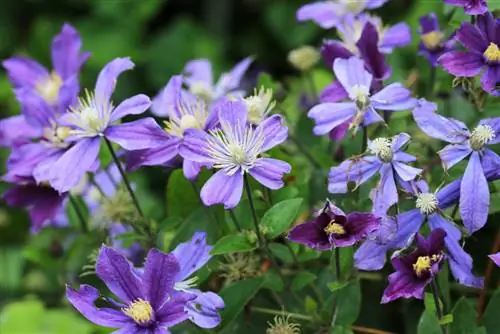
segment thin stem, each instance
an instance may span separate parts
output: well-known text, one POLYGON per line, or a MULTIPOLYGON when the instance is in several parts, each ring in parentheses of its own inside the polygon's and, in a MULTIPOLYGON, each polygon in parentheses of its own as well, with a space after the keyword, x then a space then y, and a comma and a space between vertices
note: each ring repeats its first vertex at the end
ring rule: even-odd
POLYGON ((309 161, 312 165, 318 169, 321 169, 322 167, 321 165, 315 158, 308 150, 308 149, 304 147, 300 141, 292 135, 289 135, 288 138, 296 145, 299 150, 309 161))
POLYGON ((89 231, 87 224, 87 223, 81 210, 76 199, 71 195, 69 195, 70 202, 74 211, 78 218, 81 228, 84 233, 88 233, 89 231))
POLYGON ((231 218, 238 232, 242 232, 242 229, 233 210, 231 209, 228 210, 228 211, 231 218))
POLYGON ((279 315, 296 319, 301 320, 313 322, 314 318, 313 317, 300 314, 296 313, 292 313, 284 311, 277 310, 259 307, 251 307, 251 310, 257 312, 265 314, 275 315, 279 315))
POLYGON ((266 187, 264 187, 265 189, 266 198, 270 208, 273 204, 273 200, 272 193, 271 189, 270 189, 266 187))
POLYGON ((340 253, 339 248, 336 248, 334 251, 335 263, 335 267, 336 279, 340 281, 341 277, 341 272, 340 257, 340 253))
POLYGON ((428 97, 431 98, 433 94, 436 79, 436 75, 437 71, 436 72, 436 67, 432 66, 430 75, 428 91, 428 97))
MULTIPOLYGON (((334 262, 336 278, 337 281, 340 281, 341 274, 340 261, 340 255, 339 248, 335 248, 333 252, 334 252, 334 258, 335 258, 334 262)), ((331 328, 334 328, 338 312, 338 301, 336 297, 334 297, 335 299, 333 303, 333 310, 330 324, 331 328)))
POLYGON ((259 246, 264 248, 267 249, 267 245, 266 245, 260 230, 259 224, 254 204, 253 200, 252 191, 247 174, 244 175, 244 180, 245 188, 247 195, 253 219, 255 231, 258 239, 259 245, 259 246))
POLYGON ((439 293, 438 291, 438 287, 435 279, 434 278, 431 282, 431 288, 434 301, 438 318, 440 321, 443 317, 443 312, 441 308, 440 301, 439 293))
POLYGON ((100 194, 103 198, 107 196, 106 195, 101 186, 98 184, 93 176, 92 175, 90 180, 93 186, 98 190, 100 194))
POLYGON ((367 127, 363 127, 362 131, 363 133, 362 144, 362 148, 361 152, 365 152, 367 148, 368 138, 368 134, 367 127))
POLYGON ((137 210, 137 211, 141 217, 144 217, 143 211, 140 207, 139 203, 131 186, 124 171, 118 158, 114 150, 110 141, 106 138, 104 138, 106 144, 115 163, 122 177, 122 179, 137 210))
POLYGON ((309 71, 309 72, 305 74, 306 79, 310 88, 311 93, 313 100, 313 101, 315 104, 318 99, 318 95, 315 83, 314 84, 314 79, 311 71, 309 71))

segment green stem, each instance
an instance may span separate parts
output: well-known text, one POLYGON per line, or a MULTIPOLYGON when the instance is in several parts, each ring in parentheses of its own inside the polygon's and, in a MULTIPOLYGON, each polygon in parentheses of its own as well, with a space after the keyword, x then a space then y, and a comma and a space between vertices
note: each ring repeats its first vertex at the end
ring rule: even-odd
POLYGON ((252 215, 255 231, 258 239, 259 247, 261 247, 267 250, 267 246, 261 233, 257 216, 253 200, 252 190, 250 184, 249 179, 247 174, 245 174, 244 177, 244 182, 245 188, 247 195, 250 208, 252 215))
POLYGON ((251 310, 257 312, 265 314, 275 315, 279 315, 296 319, 301 320, 313 322, 314 318, 313 317, 300 314, 277 310, 259 307, 251 307, 251 310))
MULTIPOLYGON (((337 281, 340 281, 341 274, 340 261, 340 255, 339 248, 335 248, 334 251, 334 264, 336 277, 337 281)), ((338 301, 335 296, 334 298, 332 316, 330 325, 332 329, 335 327, 336 320, 338 312, 338 301)))
POLYGON ((336 279, 340 281, 341 277, 341 273, 340 256, 340 252, 339 248, 337 248, 334 250, 335 254, 334 253, 335 261, 335 267, 336 279))
POLYGON ((229 210, 228 211, 230 216, 238 232, 242 232, 242 229, 233 210, 231 209, 229 210))
POLYGON ((362 133, 363 131, 362 144, 362 149, 361 151, 362 153, 366 151, 367 147, 368 139, 368 134, 367 127, 363 127, 362 133))
POLYGON ((109 151, 122 177, 122 179, 137 210, 137 211, 141 217, 145 217, 142 210, 137 199, 133 190, 130 184, 118 158, 114 150, 110 141, 106 138, 104 138, 109 151))
POLYGON ((432 98, 435 84, 436 80, 436 73, 437 75, 436 67, 432 66, 430 75, 428 91, 428 97, 429 99, 432 98))
MULTIPOLYGON (((435 278, 431 280, 431 289, 435 305, 437 315, 439 320, 441 321, 444 315, 443 311, 441 307, 439 293, 439 288, 436 281, 436 278, 435 278)), ((443 333, 448 333, 448 326, 446 325, 441 325, 441 327, 443 331, 443 333)))
POLYGON ((81 228, 84 233, 88 233, 89 231, 87 224, 87 223, 81 210, 76 199, 72 196, 74 195, 69 195, 70 202, 72 207, 75 212, 75 213, 78 218, 81 228))
POLYGON ((315 103, 318 99, 318 95, 315 83, 314 84, 314 79, 311 71, 307 72, 309 73, 305 73, 306 81, 307 79, 308 84, 310 87, 311 94, 314 101, 315 103))

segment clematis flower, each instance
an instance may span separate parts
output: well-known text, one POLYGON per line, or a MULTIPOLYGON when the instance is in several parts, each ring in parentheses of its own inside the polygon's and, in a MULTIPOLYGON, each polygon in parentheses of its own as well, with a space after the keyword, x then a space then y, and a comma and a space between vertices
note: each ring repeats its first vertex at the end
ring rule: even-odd
POLYGON ((104 327, 119 328, 115 333, 158 333, 169 334, 169 328, 186 320, 188 316, 185 311, 186 303, 197 297, 192 294, 174 291, 175 278, 180 272, 179 264, 174 255, 163 253, 154 248, 149 251, 146 258, 143 271, 136 270, 124 256, 113 249, 103 246, 97 258, 96 267, 97 276, 105 283, 108 288, 119 300, 107 299, 109 306, 105 307, 98 307, 94 304, 101 295, 97 289, 89 285, 81 285, 77 291, 68 286, 66 290, 66 296, 70 303, 86 318, 93 323, 104 327))
POLYGON ((489 258, 498 266, 500 266, 500 253, 497 253, 489 255, 489 258))
POLYGON ((161 139, 163 135, 163 131, 156 123, 153 118, 146 118, 123 124, 116 124, 119 120, 128 115, 138 115, 149 109, 150 101, 147 96, 140 94, 127 99, 114 108, 111 98, 118 76, 124 71, 132 69, 134 65, 129 58, 116 58, 105 66, 101 71, 97 80, 94 92, 87 92, 85 96, 79 99, 78 103, 70 108, 70 111, 63 116, 63 123, 70 128, 66 141, 74 144, 53 163, 47 176, 47 180, 57 191, 64 192, 76 186, 90 167, 97 163, 101 137, 117 144, 126 150, 136 150, 156 147, 161 144, 161 139))
POLYGON ((484 170, 493 167, 500 168, 500 157, 486 146, 500 142, 500 118, 491 118, 480 121, 478 126, 471 132, 467 129, 466 125, 457 120, 441 116, 435 112, 437 107, 434 103, 422 102, 413 112, 414 119, 421 130, 430 136, 451 143, 438 152, 446 171, 469 156, 469 161, 461 182, 460 199, 460 213, 467 230, 472 233, 483 227, 487 220, 490 200, 490 195, 487 181, 484 170))
POLYGON ((455 42, 455 35, 453 34, 450 38, 446 39, 443 33, 440 29, 437 17, 435 13, 431 13, 420 18, 420 30, 421 40, 419 46, 419 53, 427 58, 432 66, 437 66, 437 61, 440 56, 447 52, 454 50, 455 42))
POLYGON ((466 14, 473 15, 478 15, 486 13, 488 11, 487 2, 486 0, 444 0, 444 3, 449 4, 455 6, 463 7, 464 9, 466 14))
POLYGON ((500 24, 490 12, 477 17, 476 26, 469 23, 463 23, 457 33, 457 38, 463 45, 467 51, 453 51, 445 53, 438 59, 438 63, 442 66, 444 70, 456 76, 463 77, 474 77, 480 74, 483 69, 485 70, 481 78, 481 84, 484 90, 490 94, 496 96, 500 95, 497 85, 500 80, 497 70, 500 60, 500 49, 494 31, 500 29, 500 24))
MULTIPOLYGON (((60 33, 53 38, 52 45, 52 62, 55 69, 51 72, 34 60, 21 56, 11 57, 1 63, 7 72, 8 78, 13 87, 17 99, 21 105, 22 113, 34 114, 32 110, 25 111, 26 108, 31 108, 35 105, 43 111, 50 111, 54 115, 63 113, 75 100, 79 90, 79 71, 91 54, 87 52, 80 53, 82 42, 78 31, 68 24, 64 24, 60 33)), ((40 137, 43 133, 38 122, 32 118, 21 115, 11 117, 0 121, 0 146, 10 146, 14 144, 25 143, 34 138, 40 137)))
POLYGON ((304 21, 312 20, 321 27, 325 29, 329 29, 338 26, 346 15, 351 14, 358 14, 362 12, 366 9, 376 9, 384 4, 389 0, 335 0, 333 1, 320 1, 314 2, 304 5, 298 9, 296 17, 299 22, 304 21))
MULTIPOLYGON (((158 140, 162 142, 158 147, 137 151, 133 151, 128 154, 128 169, 133 170, 141 166, 157 166, 155 165, 167 166, 172 164, 173 160, 180 159, 179 152, 181 146, 184 139, 184 130, 192 128, 210 132, 218 123, 216 108, 210 108, 205 101, 189 93, 182 90, 183 77, 179 75, 172 77, 165 87, 153 101, 152 110, 155 115, 162 117, 168 117, 162 135, 158 140)), ((185 158, 182 161, 183 171, 186 178, 190 180, 196 179, 203 165, 185 158)))
POLYGON ((288 163, 275 159, 261 157, 263 153, 286 140, 288 129, 282 125, 282 118, 278 115, 273 115, 262 122, 256 127, 248 123, 248 112, 246 104, 242 101, 228 101, 220 105, 218 110, 220 128, 213 130, 209 133, 196 129, 189 129, 184 132, 184 140, 179 153, 185 158, 220 170, 207 181, 201 191, 201 199, 205 205, 224 204, 226 209, 234 208, 239 202, 242 195, 244 174, 248 173, 254 177, 258 182, 271 189, 280 189, 283 185, 282 176, 290 172, 291 167, 288 163))
POLYGON ((323 135, 328 133, 345 124, 349 124, 349 129, 356 133, 359 127, 366 126, 378 122, 383 122, 383 118, 378 114, 376 110, 386 110, 397 111, 409 109, 414 107, 416 103, 415 99, 411 97, 411 92, 400 84, 396 83, 391 84, 375 94, 370 94, 370 87, 372 83, 373 77, 369 72, 365 70, 363 61, 355 57, 347 59, 336 59, 333 68, 337 79, 348 94, 350 102, 344 102, 334 103, 330 102, 317 104, 308 113, 308 117, 315 121, 315 126, 313 130, 316 135, 323 135))
POLYGON ((384 27, 382 21, 379 17, 363 13, 358 15, 349 14, 344 17, 341 23, 337 26, 339 35, 345 47, 354 54, 358 54, 358 48, 357 43, 361 37, 366 23, 369 22, 376 28, 378 34, 379 40, 378 46, 381 52, 386 53, 391 53, 394 48, 406 46, 411 42, 411 32, 409 26, 405 23, 399 23, 391 27, 384 27))
POLYGON ((441 229, 446 231, 445 243, 449 266, 453 275, 457 281, 464 285, 474 287, 482 287, 484 279, 473 276, 473 261, 470 255, 461 246, 462 233, 450 219, 445 215, 443 210, 454 202, 449 199, 458 200, 459 189, 451 184, 435 193, 430 192, 426 182, 421 180, 416 182, 409 182, 405 188, 415 199, 415 209, 406 212, 389 218, 393 221, 393 225, 398 227, 396 233, 388 240, 382 243, 370 240, 363 243, 354 256, 356 267, 362 270, 380 270, 384 265, 386 251, 405 248, 412 238, 420 229, 424 222, 428 222, 431 230, 441 229))
POLYGON ((308 247, 322 251, 330 250, 335 247, 346 247, 351 246, 364 239, 369 234, 375 231, 379 226, 380 222, 380 218, 370 213, 353 212, 346 215, 343 211, 327 200, 323 209, 317 217, 310 221, 296 226, 289 232, 288 237, 291 241, 306 245, 308 247))
POLYGON ((245 58, 237 64, 234 67, 230 72, 222 74, 216 84, 214 86, 211 62, 206 59, 199 59, 193 60, 187 63, 184 69, 184 82, 187 86, 190 93, 204 100, 208 104, 215 102, 227 96, 242 96, 245 92, 238 90, 243 76, 252 62, 252 58, 245 58))
POLYGON ((425 287, 431 282, 441 269, 445 256, 443 252, 444 240, 446 233, 443 229, 437 229, 431 232, 427 239, 417 233, 416 238, 417 249, 408 255, 393 258, 391 262, 396 272, 392 274, 388 277, 389 282, 388 286, 384 292, 381 303, 387 303, 395 300, 399 298, 412 298, 423 299, 425 287))
POLYGON ((212 292, 203 292, 195 288, 198 279, 196 276, 188 278, 194 273, 206 264, 211 258, 211 251, 213 247, 207 244, 205 232, 196 232, 188 242, 179 244, 172 252, 172 253, 178 261, 180 266, 180 270, 175 278, 174 290, 194 294, 196 298, 186 303, 185 310, 190 320, 198 326, 202 328, 214 328, 220 324, 221 318, 218 312, 224 308, 224 302, 221 297, 212 292))
POLYGON ((380 181, 375 189, 373 198, 374 204, 374 212, 385 212, 398 201, 398 194, 396 184, 398 180, 407 181, 411 181, 423 170, 412 167, 406 164, 415 161, 415 157, 402 151, 403 148, 410 139, 408 134, 403 133, 391 138, 378 138, 368 143, 368 149, 366 154, 346 160, 336 167, 332 167, 329 173, 328 186, 329 193, 346 193, 348 190, 348 183, 354 182, 357 187, 372 177, 375 173, 379 172, 380 176, 380 181))

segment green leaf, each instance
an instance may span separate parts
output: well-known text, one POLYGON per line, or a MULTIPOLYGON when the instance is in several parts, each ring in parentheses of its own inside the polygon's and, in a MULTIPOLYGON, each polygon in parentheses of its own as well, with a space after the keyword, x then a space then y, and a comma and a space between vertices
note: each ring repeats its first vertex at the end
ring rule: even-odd
POLYGON ((292 224, 299 211, 301 205, 303 200, 302 198, 292 199, 283 201, 276 204, 265 213, 260 223, 268 229, 267 236, 270 238, 275 238, 287 230, 292 224))
POLYGON ((361 305, 361 291, 359 278, 355 280, 350 282, 349 282, 346 287, 336 291, 336 296, 338 304, 338 311, 337 315, 336 324, 341 325, 350 325, 354 323, 357 319, 360 311, 361 305))
POLYGON ((310 296, 306 296, 304 303, 304 307, 306 312, 306 314, 315 315, 317 314, 318 305, 316 301, 312 298, 310 296))
POLYGON ((206 209, 201 207, 191 213, 188 217, 184 219, 180 226, 176 231, 174 236, 172 237, 171 241, 167 250, 171 250, 180 243, 189 240, 195 232, 200 231, 206 231, 208 235, 208 240, 210 244, 214 241, 213 234, 209 233, 212 231, 208 229, 206 209))
POLYGON ((497 289, 494 293, 489 302, 482 318, 482 325, 484 325, 488 333, 493 333, 500 328, 500 318, 499 314, 500 306, 500 289, 497 289))
POLYGON ((284 287, 284 283, 280 276, 276 273, 272 272, 268 272, 263 276, 265 277, 265 281, 263 287, 273 291, 279 292, 283 291, 284 287))
POLYGON ((249 301, 255 296, 264 283, 265 277, 260 277, 258 278, 236 282, 222 289, 219 294, 225 302, 225 307, 221 314, 222 320, 221 329, 232 323, 244 308, 249 301))
POLYGON ((465 298, 461 298, 456 304, 452 312, 454 320, 450 327, 451 333, 456 334, 466 334, 473 333, 477 329, 476 322, 476 311, 469 302, 465 298))
POLYGON ((247 252, 251 251, 257 248, 257 245, 249 241, 247 236, 243 235, 228 235, 220 239, 214 246, 211 252, 212 255, 218 255, 230 253, 247 252))
POLYGON ((347 282, 333 281, 335 282, 328 283, 327 286, 330 291, 334 292, 338 290, 342 289, 347 286, 348 282, 347 282))
POLYGON ((190 181, 187 180, 183 174, 182 168, 172 172, 169 178, 166 191, 167 201, 167 208, 169 216, 173 216, 185 218, 189 216, 194 211, 201 206, 201 202, 190 181))
POLYGON ((309 284, 314 282, 316 280, 317 276, 314 274, 310 272, 305 271, 301 271, 300 273, 293 278, 291 285, 291 290, 294 291, 299 291, 301 290, 309 284))
POLYGON ((433 313, 429 312, 428 310, 424 311, 421 317, 418 325, 417 332, 419 334, 442 334, 442 332, 437 316, 433 313))
MULTIPOLYGON (((424 301, 425 309, 431 313, 437 314, 436 313, 436 308, 434 299, 432 293, 428 293, 426 292, 424 297, 424 301)), ((441 310, 443 309, 443 304, 441 300, 439 300, 439 302, 441 310)))
POLYGON ((442 325, 447 325, 452 323, 453 321, 453 315, 451 314, 446 314, 439 320, 439 324, 442 325))
POLYGON ((271 243, 270 242, 269 247, 273 255, 274 255, 282 261, 288 264, 293 263, 294 260, 291 251, 288 247, 283 244, 279 243, 271 243))
POLYGON ((332 332, 332 334, 354 334, 354 332, 350 329, 346 327, 339 326, 335 326, 332 332))

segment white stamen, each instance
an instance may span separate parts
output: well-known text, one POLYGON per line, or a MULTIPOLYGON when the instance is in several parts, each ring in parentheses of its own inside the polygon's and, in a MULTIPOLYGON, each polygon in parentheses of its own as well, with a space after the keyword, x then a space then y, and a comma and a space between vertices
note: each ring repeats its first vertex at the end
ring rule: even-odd
POLYGON ((264 87, 261 87, 258 92, 255 88, 254 95, 248 97, 243 100, 247 106, 248 114, 248 121, 253 124, 256 125, 260 124, 265 117, 271 112, 275 105, 275 101, 272 101, 272 97, 273 93, 271 89, 264 89, 264 87))
POLYGON ((491 126, 484 124, 482 125, 478 125, 472 132, 470 139, 471 148, 476 151, 482 149, 484 145, 495 138, 495 133, 491 126))
POLYGON ((197 81, 192 83, 189 87, 189 91, 194 95, 208 102, 212 100, 214 95, 212 88, 208 86, 205 82, 201 81, 197 81))
POLYGON ((58 99, 60 89, 63 83, 62 79, 56 72, 52 72, 48 77, 46 77, 36 85, 35 89, 40 95, 46 101, 50 104, 54 104, 58 99))
POLYGON ((181 103, 178 108, 180 114, 180 118, 175 116, 170 118, 170 120, 165 122, 165 131, 175 136, 179 137, 183 137, 184 130, 192 128, 201 129, 205 128, 209 113, 207 106, 203 100, 199 100, 194 103, 188 104, 181 103))
POLYGON ((80 97, 76 108, 70 107, 70 113, 69 122, 81 129, 71 131, 71 134, 76 136, 87 137, 102 135, 103 132, 109 124, 111 114, 114 108, 110 101, 98 101, 93 93, 86 91, 84 97, 80 97))
POLYGON ((370 102, 369 95, 370 97, 369 88, 370 87, 359 85, 354 85, 351 89, 349 93, 349 98, 356 103, 358 110, 364 110, 369 106, 370 102))
POLYGON ((420 212, 425 215, 428 215, 433 213, 437 210, 439 202, 438 201, 436 197, 433 193, 422 193, 418 195, 416 202, 416 208, 420 209, 420 212))
POLYGON ((64 148, 70 145, 64 141, 70 135, 71 129, 67 127, 59 126, 54 122, 50 127, 44 128, 43 133, 43 138, 47 144, 54 147, 64 148))
POLYGON ((391 139, 385 138, 377 138, 371 142, 369 148, 370 151, 378 157, 384 162, 389 162, 393 159, 392 143, 391 139))
POLYGON ((199 280, 199 278, 195 276, 193 277, 188 279, 184 281, 175 283, 174 288, 174 290, 179 291, 186 291, 195 287, 196 287, 199 280))
POLYGON ((232 125, 226 121, 220 121, 221 129, 212 130, 208 145, 208 155, 212 158, 214 167, 225 170, 228 175, 232 175, 240 170, 242 174, 254 166, 259 154, 260 154, 264 143, 263 129, 259 127, 255 128, 248 126, 232 125))

